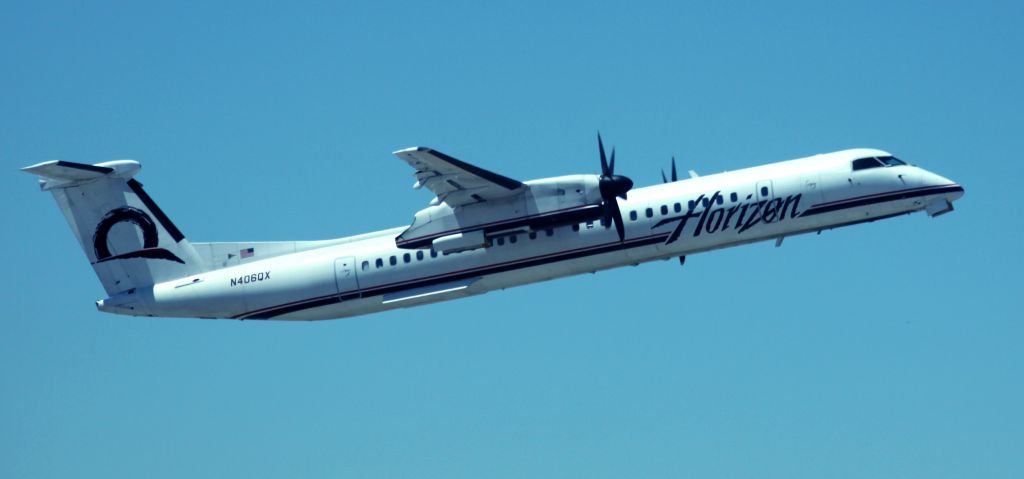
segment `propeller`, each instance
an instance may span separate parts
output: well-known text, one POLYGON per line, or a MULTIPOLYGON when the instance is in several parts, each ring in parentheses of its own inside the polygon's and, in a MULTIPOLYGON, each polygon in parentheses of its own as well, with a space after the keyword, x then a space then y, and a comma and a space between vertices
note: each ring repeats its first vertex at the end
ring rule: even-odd
POLYGON ((610 221, 614 222, 620 241, 624 240, 625 232, 623 219, 616 198, 627 199, 627 193, 633 186, 633 181, 627 177, 614 174, 615 162, 615 151, 613 146, 609 162, 606 158, 605 151, 601 137, 598 132, 598 139, 602 173, 599 179, 599 189, 601 194, 604 213, 604 224, 607 225, 610 221))
MULTIPOLYGON (((676 165, 674 155, 671 161, 671 181, 674 182, 678 181, 677 174, 676 165)), ((667 179, 664 171, 662 168, 661 172, 663 183, 669 183, 668 179, 667 179)))

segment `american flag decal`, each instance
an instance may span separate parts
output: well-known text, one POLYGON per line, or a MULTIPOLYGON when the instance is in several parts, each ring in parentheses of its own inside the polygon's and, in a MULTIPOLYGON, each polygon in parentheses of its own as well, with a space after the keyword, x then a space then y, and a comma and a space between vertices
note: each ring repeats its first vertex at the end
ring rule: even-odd
POLYGON ((254 256, 254 248, 246 248, 248 249, 244 249, 240 250, 240 256, 242 259, 247 258, 254 256))

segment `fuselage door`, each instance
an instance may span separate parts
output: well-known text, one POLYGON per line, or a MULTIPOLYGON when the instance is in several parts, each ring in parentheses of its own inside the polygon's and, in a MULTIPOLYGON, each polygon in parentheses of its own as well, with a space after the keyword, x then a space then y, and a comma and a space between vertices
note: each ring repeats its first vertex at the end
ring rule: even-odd
POLYGON ((807 202, 805 208, 823 202, 823 189, 819 183, 821 182, 819 172, 815 171, 805 174, 802 179, 804 183, 802 191, 807 202))
POLYGON ((337 289, 339 294, 345 294, 355 291, 359 289, 355 266, 356 262, 355 257, 341 257, 335 259, 335 276, 337 289))

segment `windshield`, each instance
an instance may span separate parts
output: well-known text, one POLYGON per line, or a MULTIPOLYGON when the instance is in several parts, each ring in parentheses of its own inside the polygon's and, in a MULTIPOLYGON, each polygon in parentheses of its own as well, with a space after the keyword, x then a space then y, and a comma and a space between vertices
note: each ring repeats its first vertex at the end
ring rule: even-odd
POLYGON ((852 162, 852 169, 855 171, 879 167, 886 167, 906 165, 906 163, 892 156, 885 156, 883 157, 869 157, 857 159, 852 162))
POLYGON ((859 159, 853 161, 852 165, 852 169, 855 171, 885 166, 874 157, 868 157, 859 159))
POLYGON ((879 157, 878 159, 888 166, 893 166, 906 165, 906 163, 893 156, 888 156, 884 157, 879 157))

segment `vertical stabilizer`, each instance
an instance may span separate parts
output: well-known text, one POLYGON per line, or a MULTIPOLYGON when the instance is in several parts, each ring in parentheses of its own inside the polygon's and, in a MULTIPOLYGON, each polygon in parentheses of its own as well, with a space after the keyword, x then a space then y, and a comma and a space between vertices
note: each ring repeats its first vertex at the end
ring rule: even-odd
POLYGON ((27 167, 22 170, 40 176, 40 189, 52 193, 108 295, 198 273, 206 269, 200 257, 178 229, 142 188, 142 184, 132 178, 141 168, 140 163, 130 160, 119 160, 92 165, 60 161, 50 161, 27 167))

